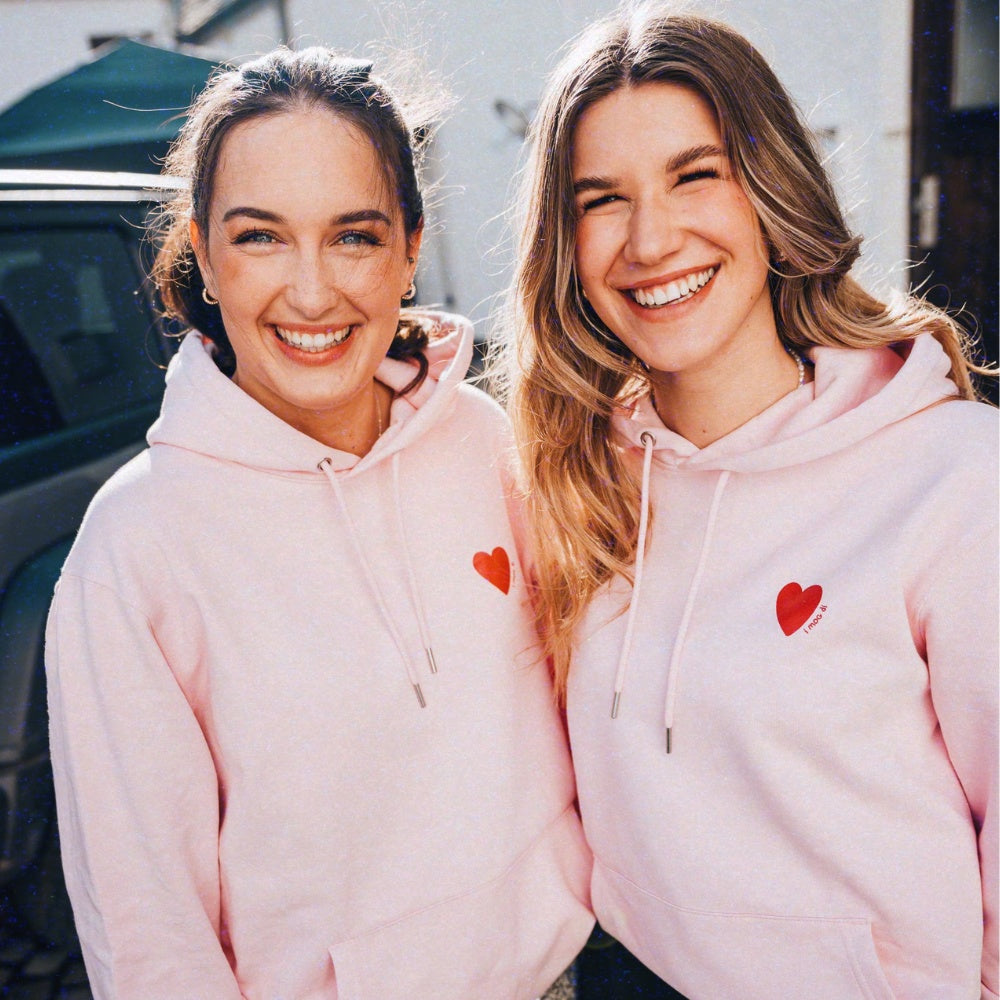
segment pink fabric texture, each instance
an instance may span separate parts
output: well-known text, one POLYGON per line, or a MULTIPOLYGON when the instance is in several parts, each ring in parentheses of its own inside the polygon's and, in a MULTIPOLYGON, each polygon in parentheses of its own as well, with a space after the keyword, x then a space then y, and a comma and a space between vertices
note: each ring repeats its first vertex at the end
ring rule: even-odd
POLYGON ((650 458, 651 538, 640 589, 616 579, 594 601, 581 631, 570 680, 568 714, 584 826, 596 860, 591 894, 599 922, 663 978, 690 998, 853 1000, 964 1000, 997 992, 997 455, 997 410, 954 398, 947 358, 935 340, 925 336, 899 350, 814 349, 815 380, 702 451, 665 428, 647 400, 616 419, 615 427, 640 461, 650 458), (627 662, 621 662, 628 620, 634 622, 627 662), (616 687, 621 691, 616 719, 610 711, 616 687), (664 727, 672 729, 671 753, 666 753, 664 727))
MULTIPOLYGON (((57 588, 47 639, 52 745, 64 863, 92 987, 99 1000, 455 1000, 536 997, 565 969, 588 936, 590 859, 573 805, 575 792, 562 724, 535 643, 510 507, 507 422, 492 400, 461 382, 471 354, 471 328, 464 320, 441 316, 442 333, 429 347, 430 377, 420 390, 393 403, 390 426, 365 458, 334 452, 273 416, 218 372, 198 335, 188 335, 170 367, 162 415, 149 433, 150 446, 107 483, 92 504, 57 588)), ((377 377, 397 389, 412 379, 412 365, 387 359, 377 377)))

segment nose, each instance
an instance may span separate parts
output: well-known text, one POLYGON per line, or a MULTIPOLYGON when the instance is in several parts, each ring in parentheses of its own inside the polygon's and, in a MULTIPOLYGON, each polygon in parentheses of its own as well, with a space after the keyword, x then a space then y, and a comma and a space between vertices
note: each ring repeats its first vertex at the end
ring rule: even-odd
POLYGON ((624 255, 627 262, 642 265, 656 264, 679 248, 682 240, 682 229, 666 194, 658 195, 640 200, 634 204, 630 215, 628 235, 624 255))
POLYGON ((314 320, 322 318, 338 300, 339 294, 332 265, 319 253, 303 253, 290 255, 285 285, 285 299, 305 320, 314 320))

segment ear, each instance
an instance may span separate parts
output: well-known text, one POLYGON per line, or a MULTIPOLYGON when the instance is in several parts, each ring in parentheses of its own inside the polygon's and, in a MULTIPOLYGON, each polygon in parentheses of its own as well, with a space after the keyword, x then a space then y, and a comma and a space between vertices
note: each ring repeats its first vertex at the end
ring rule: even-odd
POLYGON ((208 260, 207 245, 200 229, 192 218, 189 223, 189 234, 192 246, 205 288, 212 297, 216 299, 214 284, 214 280, 208 260))
POLYGON ((422 219, 418 226, 413 233, 407 240, 407 256, 410 263, 406 273, 407 279, 407 288, 413 280, 418 263, 420 250, 424 228, 424 223, 422 219))

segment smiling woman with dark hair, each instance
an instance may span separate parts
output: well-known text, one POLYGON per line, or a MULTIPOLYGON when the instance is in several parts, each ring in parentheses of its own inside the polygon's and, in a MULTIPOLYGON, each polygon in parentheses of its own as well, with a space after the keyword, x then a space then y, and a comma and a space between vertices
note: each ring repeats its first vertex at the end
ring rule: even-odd
POLYGON ((191 327, 168 371, 163 407, 146 449, 96 496, 58 583, 47 639, 52 748, 65 871, 91 984, 99 1000, 467 1000, 471 997, 535 1000, 570 963, 594 923, 586 905, 589 858, 580 830, 565 735, 533 629, 511 515, 508 430, 497 404, 462 383, 472 352, 472 329, 465 319, 408 308, 424 226, 413 134, 400 102, 366 64, 315 49, 279 52, 218 76, 198 99, 167 166, 192 184, 168 209, 155 278, 168 310, 191 327))

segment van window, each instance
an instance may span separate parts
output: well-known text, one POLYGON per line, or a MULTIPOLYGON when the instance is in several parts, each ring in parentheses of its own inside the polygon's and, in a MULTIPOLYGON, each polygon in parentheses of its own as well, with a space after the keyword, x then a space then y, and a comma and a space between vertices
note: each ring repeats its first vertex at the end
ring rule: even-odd
POLYGON ((152 359, 154 338, 153 321, 140 290, 141 278, 126 240, 114 229, 73 229, 0 231, 0 346, 4 360, 4 374, 0 378, 0 447, 93 420, 157 398, 163 389, 163 372, 152 359))

